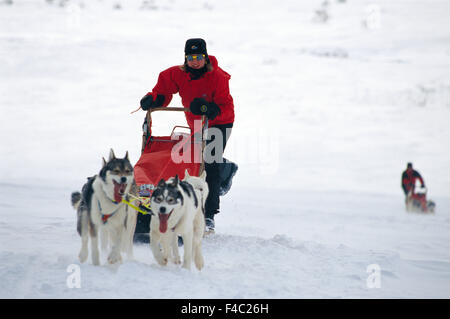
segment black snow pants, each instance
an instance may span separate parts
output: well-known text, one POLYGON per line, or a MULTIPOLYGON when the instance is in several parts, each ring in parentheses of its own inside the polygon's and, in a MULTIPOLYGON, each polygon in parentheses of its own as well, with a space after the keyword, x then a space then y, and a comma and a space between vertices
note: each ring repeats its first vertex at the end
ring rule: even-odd
POLYGON ((220 166, 223 161, 223 153, 234 123, 230 123, 228 124, 217 125, 211 126, 208 130, 208 136, 207 145, 205 149, 205 169, 207 174, 206 179, 209 189, 209 194, 206 201, 205 208, 205 218, 214 218, 215 214, 219 213, 220 205, 220 199, 219 194, 221 182, 220 171, 220 166), (222 143, 223 147, 211 147, 209 150, 208 146, 218 138, 222 137, 222 143), (208 152, 212 155, 208 159, 208 152), (210 162, 213 157, 214 161, 210 162), (220 131, 221 134, 216 134, 220 131))

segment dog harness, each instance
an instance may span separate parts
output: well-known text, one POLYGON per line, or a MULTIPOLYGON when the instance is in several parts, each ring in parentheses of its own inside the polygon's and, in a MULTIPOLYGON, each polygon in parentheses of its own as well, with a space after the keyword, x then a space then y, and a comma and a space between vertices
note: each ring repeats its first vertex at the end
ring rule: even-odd
MULTIPOLYGON (((111 201, 115 204, 119 206, 111 213, 109 214, 101 214, 101 218, 103 222, 103 224, 106 224, 109 218, 113 216, 118 210, 120 207, 119 203, 115 201, 111 201)), ((100 212, 102 212, 102 208, 99 199, 98 201, 98 207, 100 212)))

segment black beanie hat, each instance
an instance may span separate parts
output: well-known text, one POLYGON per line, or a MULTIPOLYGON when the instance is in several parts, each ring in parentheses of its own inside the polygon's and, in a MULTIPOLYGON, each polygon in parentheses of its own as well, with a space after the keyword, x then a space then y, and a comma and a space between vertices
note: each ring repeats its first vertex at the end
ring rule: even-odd
POLYGON ((200 38, 192 38, 194 39, 189 39, 186 41, 185 48, 185 53, 186 55, 195 54, 204 54, 208 57, 206 45, 206 41, 200 38))

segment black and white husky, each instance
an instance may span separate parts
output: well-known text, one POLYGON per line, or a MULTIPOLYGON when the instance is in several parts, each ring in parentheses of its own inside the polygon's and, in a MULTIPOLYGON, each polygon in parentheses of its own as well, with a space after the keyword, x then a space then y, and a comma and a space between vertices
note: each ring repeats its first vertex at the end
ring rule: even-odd
POLYGON ((178 177, 172 178, 167 181, 161 180, 152 194, 151 201, 151 205, 154 216, 151 220, 150 227, 150 246, 153 254, 157 262, 161 265, 166 265, 170 258, 176 264, 182 263, 178 252, 178 235, 182 237, 184 246, 183 268, 190 269, 193 260, 197 269, 201 270, 204 265, 201 244, 205 229, 204 210, 204 205, 208 192, 208 187, 205 181, 206 172, 200 177, 190 177, 187 173, 184 180, 180 181, 178 177))
POLYGON ((91 238, 91 247, 92 261, 94 265, 99 265, 100 261, 98 245, 99 233, 104 234, 103 239, 111 239, 111 251, 108 257, 108 262, 113 264, 121 261, 121 249, 125 248, 129 256, 132 255, 132 239, 136 223, 136 211, 130 208, 127 204, 122 202, 134 185, 133 167, 128 159, 128 151, 124 158, 116 158, 112 149, 107 163, 103 157, 103 166, 98 175, 88 178, 87 183, 83 187, 81 192, 72 192, 72 205, 77 211, 77 230, 81 237, 82 245, 79 255, 80 262, 86 262, 88 255, 88 239, 91 238))

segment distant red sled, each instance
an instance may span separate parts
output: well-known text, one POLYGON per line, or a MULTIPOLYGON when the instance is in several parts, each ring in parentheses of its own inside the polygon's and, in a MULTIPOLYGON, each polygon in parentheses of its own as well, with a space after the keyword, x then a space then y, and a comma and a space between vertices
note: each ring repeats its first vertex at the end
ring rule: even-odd
POLYGON ((429 213, 434 214, 436 205, 435 202, 431 200, 427 200, 427 189, 424 187, 420 188, 414 188, 408 193, 405 204, 406 204, 406 210, 409 212, 425 213, 429 213))

